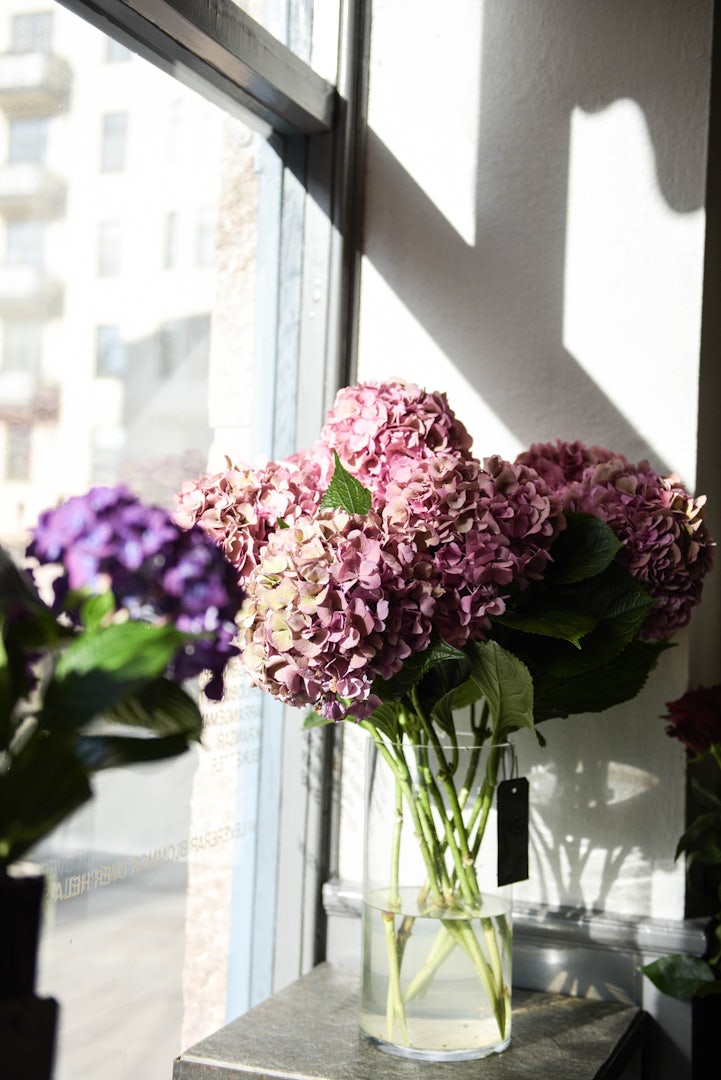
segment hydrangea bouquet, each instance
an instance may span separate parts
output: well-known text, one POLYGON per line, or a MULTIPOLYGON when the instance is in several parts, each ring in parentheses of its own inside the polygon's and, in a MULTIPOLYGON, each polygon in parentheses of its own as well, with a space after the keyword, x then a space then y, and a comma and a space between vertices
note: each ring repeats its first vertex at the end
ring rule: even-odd
POLYGON ((90 776, 101 769, 178 755, 200 737, 202 722, 197 702, 180 684, 207 671, 205 693, 212 698, 222 696, 224 667, 235 652, 236 616, 244 596, 233 568, 201 529, 183 530, 160 508, 145 505, 125 489, 98 487, 41 515, 27 552, 30 570, 21 570, 0 547, 0 875, 91 796, 90 776))
POLYGON ((562 442, 535 445, 511 462, 494 455, 480 460, 471 453, 471 437, 442 394, 393 380, 341 389, 315 447, 258 469, 235 465, 186 483, 178 496, 177 523, 204 529, 235 567, 246 596, 240 622, 241 659, 253 683, 280 700, 308 710, 307 725, 349 720, 367 730, 395 782, 396 795, 386 826, 392 838, 387 894, 382 909, 387 960, 384 1040, 415 1049, 410 1015, 452 956, 465 956, 489 1005, 499 1049, 508 1042, 510 979, 499 959, 507 926, 485 917, 476 867, 490 805, 498 780, 498 755, 480 750, 502 746, 515 729, 530 728, 549 718, 605 709, 636 695, 674 632, 687 624, 711 563, 712 545, 703 520, 703 499, 693 499, 678 482, 599 446, 562 442), (399 883, 400 837, 404 818, 409 821, 425 868, 412 912, 404 908, 399 883), (418 971, 403 972, 415 921, 430 911, 438 917, 439 935, 418 971), (460 744, 470 743, 470 763, 461 765, 460 744))

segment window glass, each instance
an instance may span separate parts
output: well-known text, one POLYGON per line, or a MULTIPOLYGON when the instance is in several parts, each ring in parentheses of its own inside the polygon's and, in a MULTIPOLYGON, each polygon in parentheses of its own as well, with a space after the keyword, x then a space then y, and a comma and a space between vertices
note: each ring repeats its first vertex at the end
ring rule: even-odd
POLYGON ((9 265, 43 267, 44 263, 45 233, 45 222, 31 221, 8 221, 6 225, 6 260, 9 265))
POLYGON ((128 114, 123 111, 103 115, 102 125, 101 167, 103 171, 118 171, 125 168, 128 119, 128 114))
POLYGON ((34 374, 40 370, 42 356, 44 323, 40 320, 31 320, 7 318, 2 322, 2 370, 10 372, 24 372, 34 374))
MULTIPOLYGON (((254 130, 134 54, 121 67, 109 62, 106 38, 61 5, 53 8, 53 47, 66 64, 69 82, 47 106, 28 96, 28 106, 44 112, 38 125, 17 125, 12 139, 15 155, 39 155, 65 185, 66 198, 43 220, 0 218, 0 243, 15 275, 9 285, 0 275, 0 542, 19 556, 41 511, 96 484, 126 483, 138 496, 172 510, 182 482, 224 465, 224 454, 249 462, 268 452, 268 428, 255 405, 256 383, 274 377, 265 344, 274 338, 255 329, 261 291, 266 309, 278 276, 274 260, 258 256, 261 215, 271 240, 280 232, 280 158, 254 130), (124 168, 120 185, 88 151, 100 137, 105 169, 124 168), (133 131, 133 156, 125 156, 126 133, 133 131), (25 274, 27 266, 43 268, 43 274, 25 274)), ((47 888, 37 992, 60 1001, 58 1059, 53 1080, 158 1080, 171 1074, 174 1057, 245 1008, 259 978, 270 993, 273 971, 274 896, 262 896, 268 934, 253 933, 257 955, 251 956, 258 820, 259 769, 267 750, 267 734, 261 735, 262 702, 236 670, 221 704, 208 707, 203 745, 171 761, 102 773, 94 782, 95 797, 30 855, 46 874, 47 888)), ((8 0, 0 12, 5 40, 25 49, 49 47, 49 19, 29 19, 29 0, 8 0)), ((274 877, 275 836, 261 846, 269 879, 274 877)), ((277 780, 265 802, 279 802, 277 780)))
POLYGON ((119 326, 115 325, 101 325, 96 328, 96 349, 95 372, 98 377, 108 377, 123 378, 126 373, 126 350, 119 326))
POLYGON ((98 223, 98 252, 97 256, 98 274, 102 277, 116 276, 120 274, 122 265, 122 255, 123 221, 104 221, 98 223))
POLYGON ((44 117, 34 117, 17 119, 10 122, 8 136, 8 159, 10 163, 40 163, 45 160, 48 132, 48 119, 44 117))
POLYGON ((35 11, 17 12, 11 16, 11 48, 13 52, 46 52, 50 51, 52 39, 53 17, 53 12, 49 10, 43 11, 35 11))

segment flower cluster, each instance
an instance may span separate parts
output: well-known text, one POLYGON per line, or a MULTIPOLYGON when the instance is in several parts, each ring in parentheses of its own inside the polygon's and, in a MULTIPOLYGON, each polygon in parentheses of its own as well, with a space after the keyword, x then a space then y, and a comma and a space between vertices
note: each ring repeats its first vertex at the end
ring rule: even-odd
MULTIPOLYGON (((492 638, 509 613, 517 615, 509 627, 523 630, 530 610, 532 632, 562 639, 567 630, 538 621, 538 600, 522 605, 554 563, 554 546, 572 512, 600 517, 619 550, 615 557, 653 601, 643 612, 642 637, 663 639, 687 622, 711 563, 712 544, 702 518, 703 499, 693 500, 682 486, 599 446, 562 442, 533 445, 512 463, 494 455, 480 460, 471 453, 471 438, 444 396, 394 379, 386 383, 368 382, 339 391, 316 445, 309 450, 255 469, 228 464, 225 471, 187 482, 177 496, 176 522, 185 528, 196 524, 221 547, 237 572, 246 594, 240 639, 243 660, 254 682, 282 700, 313 708, 327 718, 368 715, 374 705, 373 681, 394 676, 408 659, 439 638, 458 651, 492 638), (347 484, 354 483, 368 496, 368 512, 329 497, 336 461, 347 484)), ((532 667, 527 638, 518 645, 525 662, 532 667)), ((576 622, 572 615, 567 640, 575 640, 576 622)))
POLYGON ((207 670, 212 675, 204 691, 209 698, 220 699, 223 691, 223 671, 231 655, 237 654, 235 617, 244 598, 236 573, 213 541, 199 529, 182 529, 163 508, 144 505, 123 486, 92 488, 86 495, 74 497, 41 515, 26 553, 41 565, 57 565, 59 572, 53 583, 56 611, 64 611, 73 619, 80 617, 73 594, 112 591, 116 603, 133 619, 171 624, 194 638, 175 656, 169 675, 181 681, 207 670))
POLYGON ((416 573, 420 557, 415 549, 384 533, 378 516, 372 513, 363 519, 340 510, 327 509, 272 534, 256 569, 251 576, 242 620, 247 630, 242 657, 253 680, 282 700, 313 707, 327 719, 340 719, 347 710, 346 701, 352 701, 356 718, 367 716, 380 702, 370 694, 373 676, 392 677, 411 653, 428 646, 433 605, 429 583, 416 573))
POLYGON ((396 472, 405 464, 411 467, 420 460, 432 458, 446 450, 467 457, 472 444, 469 433, 450 408, 445 394, 438 392, 429 393, 415 385, 396 380, 385 383, 367 382, 340 390, 321 433, 321 441, 337 452, 345 467, 363 484, 382 498, 393 468, 396 472))
POLYGON ((493 617, 504 613, 509 598, 543 575, 552 543, 565 524, 561 503, 541 477, 528 467, 493 457, 481 462, 470 455, 471 437, 449 406, 445 396, 399 382, 363 384, 340 391, 314 449, 256 470, 236 467, 186 483, 178 496, 177 522, 182 525, 198 524, 220 544, 239 572, 247 595, 242 622, 241 653, 252 680, 281 700, 312 707, 326 717, 367 715, 377 701, 371 694, 373 679, 393 676, 409 656, 427 648, 433 628, 454 647, 485 638, 493 617), (373 510, 365 518, 318 509, 328 483, 333 450, 346 470, 370 492, 373 510))
POLYGON ((721 684, 709 688, 703 687, 687 691, 679 699, 666 703, 668 714, 664 717, 668 722, 666 730, 668 735, 678 739, 695 754, 704 754, 710 752, 714 747, 721 748, 721 684))
POLYGON ((282 521, 287 526, 300 517, 314 513, 329 482, 332 471, 332 457, 329 449, 320 444, 309 451, 302 451, 285 460, 270 463, 262 468, 240 467, 227 460, 227 468, 223 471, 186 481, 177 496, 177 507, 173 518, 182 529, 197 525, 221 546, 227 559, 234 565, 243 581, 257 564, 269 537, 282 521))
POLYGON ((567 510, 584 512, 599 517, 609 525, 622 544, 617 559, 655 600, 642 629, 643 638, 664 640, 689 623, 692 608, 700 601, 703 580, 711 566, 714 547, 703 519, 704 497, 693 499, 679 482, 658 475, 645 460, 634 466, 623 456, 598 447, 586 448, 580 442, 568 443, 559 440, 554 444, 535 444, 517 459, 544 475, 555 492, 562 497, 567 510))

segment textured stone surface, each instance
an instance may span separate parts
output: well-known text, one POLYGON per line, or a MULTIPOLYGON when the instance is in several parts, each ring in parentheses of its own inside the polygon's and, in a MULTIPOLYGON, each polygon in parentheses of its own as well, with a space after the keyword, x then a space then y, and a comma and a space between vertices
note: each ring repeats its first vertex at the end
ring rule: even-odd
POLYGON ((181 1055, 174 1064, 173 1080, 231 1080, 241 1077, 252 1080, 377 1080, 404 1078, 411 1080, 468 1080, 480 1077, 487 1080, 551 1077, 555 1080, 590 1080, 635 1075, 620 1072, 628 1054, 639 1040, 643 1012, 632 1006, 545 993, 514 991, 512 1043, 506 1052, 477 1061, 432 1064, 409 1061, 382 1053, 361 1041, 357 1025, 357 976, 323 964, 308 975, 181 1055))

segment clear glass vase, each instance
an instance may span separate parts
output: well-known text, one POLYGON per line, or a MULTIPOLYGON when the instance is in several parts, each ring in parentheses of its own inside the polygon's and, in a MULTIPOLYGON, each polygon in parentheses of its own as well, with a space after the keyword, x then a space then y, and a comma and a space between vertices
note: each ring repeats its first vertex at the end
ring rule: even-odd
POLYGON ((478 1058, 507 1048, 511 1032, 511 962, 512 956, 511 887, 498 887, 495 794, 499 781, 516 776, 513 745, 475 746, 471 737, 456 742, 461 745, 393 743, 369 739, 367 763, 360 1028, 363 1038, 386 1052, 414 1059, 444 1061, 478 1058))

